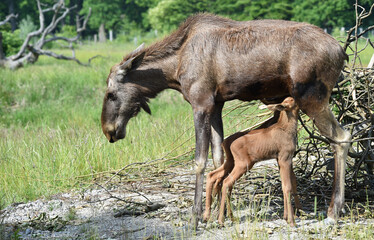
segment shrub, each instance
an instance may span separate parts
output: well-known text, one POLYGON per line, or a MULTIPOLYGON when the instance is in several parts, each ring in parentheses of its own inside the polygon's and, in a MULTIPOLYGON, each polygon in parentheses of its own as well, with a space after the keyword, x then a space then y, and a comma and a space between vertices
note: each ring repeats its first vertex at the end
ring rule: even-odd
POLYGON ((20 33, 20 30, 17 30, 13 32, 13 33, 9 31, 2 31, 3 39, 2 43, 5 56, 9 56, 17 53, 19 49, 23 42, 23 40, 19 37, 20 33))
POLYGON ((20 21, 19 27, 20 31, 19 36, 21 39, 26 39, 26 38, 29 33, 37 30, 37 26, 33 23, 32 19, 28 14, 25 18, 20 21))

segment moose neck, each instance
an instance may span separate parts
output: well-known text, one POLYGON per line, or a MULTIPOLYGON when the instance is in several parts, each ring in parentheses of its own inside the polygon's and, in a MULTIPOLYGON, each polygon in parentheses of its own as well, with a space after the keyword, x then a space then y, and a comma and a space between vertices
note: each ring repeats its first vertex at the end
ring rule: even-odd
POLYGON ((149 98, 153 98, 159 93, 164 90, 168 88, 179 90, 179 83, 174 79, 175 73, 175 69, 177 69, 175 58, 177 57, 171 56, 166 57, 158 59, 153 61, 149 61, 145 58, 143 64, 137 69, 129 73, 132 82, 140 87, 144 95, 149 98))

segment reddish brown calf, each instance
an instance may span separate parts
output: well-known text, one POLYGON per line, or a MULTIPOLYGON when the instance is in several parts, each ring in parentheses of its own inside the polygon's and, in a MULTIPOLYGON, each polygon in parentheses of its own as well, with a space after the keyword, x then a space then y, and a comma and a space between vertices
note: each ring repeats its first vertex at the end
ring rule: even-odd
POLYGON ((270 159, 277 159, 279 165, 284 199, 284 218, 293 226, 295 225, 293 208, 291 202, 291 191, 294 195, 296 208, 300 208, 300 203, 297 195, 296 184, 296 178, 293 171, 292 164, 292 159, 296 148, 297 136, 297 118, 299 109, 293 98, 288 97, 280 104, 268 105, 269 110, 279 111, 279 117, 275 114, 274 118, 268 122, 276 122, 269 126, 262 126, 263 128, 245 132, 238 132, 225 139, 222 145, 226 154, 226 161, 222 166, 208 174, 206 186, 206 207, 203 220, 207 221, 210 217, 212 198, 212 189, 214 194, 220 193, 222 187, 222 195, 218 220, 219 224, 223 225, 225 204, 227 203, 227 214, 232 218, 232 211, 230 205, 230 196, 234 183, 257 162, 270 159))

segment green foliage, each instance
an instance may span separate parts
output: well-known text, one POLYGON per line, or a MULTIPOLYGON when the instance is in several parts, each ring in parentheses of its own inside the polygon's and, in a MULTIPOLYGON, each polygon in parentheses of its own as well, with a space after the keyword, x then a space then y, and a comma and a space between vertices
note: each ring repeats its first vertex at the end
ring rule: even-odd
POLYGON ((155 7, 160 0, 126 0, 126 4, 124 5, 123 10, 125 16, 128 20, 128 21, 136 23, 136 24, 144 30, 149 30, 150 25, 147 12, 149 8, 155 7))
POLYGON ((226 0, 222 0, 228 2, 232 2, 231 7, 231 14, 225 14, 225 9, 224 11, 225 5, 223 4, 219 4, 220 6, 217 13, 220 14, 220 10, 223 9, 223 14, 233 18, 237 20, 242 20, 265 19, 283 19, 288 20, 291 18, 293 9, 292 10, 291 0, 283 1, 278 0, 274 1, 268 0, 253 0, 255 1, 247 0, 236 1, 226 0))
POLYGON ((151 25, 154 29, 165 31, 169 31, 176 28, 179 24, 189 16, 195 13, 199 12, 203 12, 208 10, 212 3, 211 1, 207 0, 200 1, 198 0, 192 0, 188 1, 182 0, 162 0, 153 8, 149 9, 148 13, 149 21, 151 25))
POLYGON ((92 10, 92 15, 89 20, 89 23, 92 28, 98 29, 101 24, 104 24, 106 29, 113 27, 121 18, 121 6, 122 0, 85 0, 83 3, 83 7, 80 14, 87 14, 90 6, 92 10))
POLYGON ((8 56, 12 55, 17 53, 19 49, 23 42, 23 40, 19 37, 20 35, 20 30, 17 30, 13 32, 13 33, 9 31, 2 31, 3 39, 3 50, 5 55, 8 56))
POLYGON ((77 35, 76 28, 75 26, 65 25, 64 25, 61 30, 59 34, 59 36, 61 36, 69 38, 75 37, 77 35))
MULTIPOLYGON (((337 0, 333 1, 305 0, 189 0, 66 0, 66 4, 70 6, 77 4, 79 13, 86 15, 90 6, 92 9, 92 14, 88 26, 88 32, 97 31, 100 25, 103 23, 106 29, 113 29, 117 35, 122 32, 129 32, 129 27, 145 32, 155 29, 167 32, 178 27, 179 24, 189 16, 198 12, 209 12, 228 17, 237 20, 268 19, 281 19, 308 22, 330 30, 337 27, 352 27, 355 23, 355 13, 354 8, 355 0, 337 0), (82 9, 79 9, 80 5, 84 5, 82 9)), ((38 23, 38 12, 34 0, 15 0, 15 10, 19 15, 19 19, 27 19, 31 22, 38 23)), ((358 4, 369 10, 373 0, 359 0, 358 4)), ((0 7, 0 19, 5 18, 7 10, 7 5, 1 2, 0 7)), ((367 18, 363 26, 365 27, 374 24, 374 18, 367 18)), ((72 24, 75 14, 73 10, 65 24, 72 24)), ((42 2, 48 6, 52 6, 55 0, 45 0, 42 2)), ((51 19, 50 15, 46 14, 46 20, 51 19)))
POLYGON ((34 31, 37 30, 37 26, 34 24, 30 15, 27 15, 26 18, 25 18, 21 20, 19 25, 20 33, 20 38, 25 40, 28 34, 29 33, 34 31))
POLYGON ((354 10, 353 6, 348 3, 348 0, 325 1, 313 0, 306 1, 300 0, 296 0, 294 3, 294 16, 291 18, 296 21, 303 21, 308 22, 314 24, 323 28, 331 28, 335 27, 348 26, 354 24, 354 10))
POLYGON ((266 0, 241 0, 237 1, 231 0, 220 0, 216 1, 208 0, 200 1, 192 0, 188 1, 178 0, 162 0, 154 7, 148 10, 148 18, 151 25, 154 29, 169 31, 175 28, 184 20, 189 16, 198 12, 209 12, 229 17, 238 20, 246 20, 270 18, 277 19, 290 19, 293 15, 292 0, 285 1, 277 0, 278 1, 266 0))

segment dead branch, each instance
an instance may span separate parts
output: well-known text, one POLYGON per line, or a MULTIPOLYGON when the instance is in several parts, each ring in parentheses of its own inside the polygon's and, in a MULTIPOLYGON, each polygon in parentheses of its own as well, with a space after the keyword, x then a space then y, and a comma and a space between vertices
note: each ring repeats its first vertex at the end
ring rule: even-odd
POLYGON ((353 27, 347 31, 347 35, 343 48, 346 51, 350 43, 357 41, 358 39, 362 37, 368 32, 374 29, 374 25, 369 27, 365 29, 360 33, 358 35, 358 28, 363 24, 363 20, 369 17, 372 13, 374 8, 374 4, 372 4, 368 12, 361 6, 356 2, 355 6, 356 10, 356 23, 354 27, 353 27), (358 12, 358 8, 360 8, 362 12, 358 13, 358 12), (353 37, 352 34, 355 33, 353 37))
POLYGON ((136 216, 144 214, 153 211, 155 211, 161 208, 165 207, 165 204, 155 203, 151 201, 143 194, 137 191, 131 190, 126 189, 131 192, 136 193, 146 199, 146 203, 129 200, 124 199, 113 194, 105 187, 101 185, 98 183, 95 184, 97 185, 103 189, 108 193, 110 197, 108 198, 112 198, 122 202, 136 206, 140 206, 143 208, 141 209, 135 209, 133 206, 131 210, 125 209, 119 212, 114 215, 116 217, 120 217, 126 215, 134 215, 136 216))
MULTIPOLYGON (((91 15, 91 8, 81 24, 77 22, 76 36, 70 38, 53 35, 53 32, 72 10, 78 6, 74 6, 69 8, 65 6, 65 0, 60 0, 51 7, 43 9, 39 0, 37 0, 37 5, 39 13, 39 29, 28 34, 16 55, 11 56, 0 61, 0 66, 12 69, 16 69, 23 66, 26 63, 33 63, 37 61, 39 56, 43 55, 63 60, 75 61, 77 63, 84 66, 88 66, 91 62, 83 63, 75 57, 74 43, 80 38, 82 33, 86 28, 88 20, 91 15), (62 54, 58 54, 52 51, 43 49, 46 43, 53 42, 55 41, 63 41, 67 43, 72 52, 72 56, 66 56, 62 54), (48 12, 53 12, 52 18, 48 25, 46 23, 44 14, 48 12), (35 44, 30 44, 31 39, 38 38, 35 44)), ((77 21, 81 21, 80 17, 76 17, 77 21)))
POLYGON ((14 15, 16 14, 11 14, 7 16, 4 21, 0 21, 0 26, 4 25, 5 24, 11 20, 13 18, 17 18, 18 16, 18 14, 14 15))

